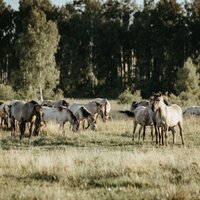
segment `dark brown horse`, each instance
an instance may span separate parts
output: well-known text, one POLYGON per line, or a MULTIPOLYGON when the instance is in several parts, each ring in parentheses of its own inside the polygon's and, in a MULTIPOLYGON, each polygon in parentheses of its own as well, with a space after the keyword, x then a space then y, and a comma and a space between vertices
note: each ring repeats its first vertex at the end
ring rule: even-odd
POLYGON ((30 122, 29 132, 31 138, 33 124, 34 125, 35 125, 33 133, 34 135, 38 135, 40 130, 42 117, 42 106, 40 105, 36 102, 32 100, 33 101, 26 102, 20 101, 16 101, 12 104, 10 106, 11 127, 11 129, 15 131, 15 122, 16 120, 19 124, 20 132, 20 139, 22 138, 25 132, 26 123, 30 122))

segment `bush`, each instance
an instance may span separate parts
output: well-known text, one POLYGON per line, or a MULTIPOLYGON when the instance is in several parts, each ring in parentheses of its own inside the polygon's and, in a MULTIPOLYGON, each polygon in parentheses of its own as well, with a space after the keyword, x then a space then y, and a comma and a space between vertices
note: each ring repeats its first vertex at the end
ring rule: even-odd
POLYGON ((0 99, 2 100, 6 100, 13 99, 15 95, 15 93, 12 88, 12 87, 8 85, 0 84, 0 99))
POLYGON ((118 96, 118 103, 124 104, 128 104, 132 103, 133 99, 134 101, 138 101, 141 100, 141 94, 140 90, 136 90, 133 95, 129 89, 126 89, 125 91, 118 96))

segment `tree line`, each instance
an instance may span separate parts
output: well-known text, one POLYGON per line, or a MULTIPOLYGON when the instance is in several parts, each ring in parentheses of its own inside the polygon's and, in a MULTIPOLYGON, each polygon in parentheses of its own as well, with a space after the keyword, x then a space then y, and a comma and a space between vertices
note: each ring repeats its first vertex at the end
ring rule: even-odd
POLYGON ((123 91, 128 88, 132 91, 141 90, 142 97, 147 98, 155 91, 167 91, 177 95, 182 92, 177 84, 185 84, 182 77, 184 64, 189 57, 194 64, 197 78, 200 68, 200 59, 199 55, 200 45, 200 0, 195 0, 191 3, 179 3, 175 0, 162 0, 154 2, 154 0, 144 0, 144 6, 141 7, 131 0, 75 0, 60 7, 55 6, 48 0, 19 0, 19 10, 14 10, 2 0, 0 0, 0 64, 1 84, 11 87, 21 98, 38 98, 42 96, 49 99, 61 93, 66 97, 91 97, 98 96, 110 98, 115 98, 123 91))

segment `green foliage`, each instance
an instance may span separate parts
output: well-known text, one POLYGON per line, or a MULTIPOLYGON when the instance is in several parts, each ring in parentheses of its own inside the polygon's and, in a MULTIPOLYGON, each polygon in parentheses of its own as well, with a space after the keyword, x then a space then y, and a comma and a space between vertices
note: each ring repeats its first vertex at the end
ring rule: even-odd
POLYGON ((184 102, 184 105, 194 104, 197 105, 200 101, 199 91, 200 87, 199 85, 200 83, 199 78, 199 74, 197 73, 197 69, 193 62, 191 58, 188 58, 186 62, 184 64, 183 68, 180 68, 177 73, 177 79, 175 87, 177 93, 181 102, 184 102))
POLYGON ((0 99, 3 100, 9 100, 14 98, 15 97, 15 93, 12 88, 12 87, 8 85, 0 84, 0 99))
POLYGON ((16 43, 16 49, 19 60, 20 66, 20 72, 15 84, 19 83, 17 88, 22 95, 27 98, 38 98, 40 90, 41 88, 44 92, 44 96, 46 92, 49 96, 53 96, 53 91, 57 86, 58 82, 59 72, 56 68, 55 56, 53 55, 56 53, 59 39, 58 31, 55 22, 46 20, 46 16, 44 12, 36 8, 32 8, 29 13, 28 23, 27 23, 24 31, 19 34, 19 38, 16 43))
POLYGON ((200 87, 199 86, 200 81, 199 80, 199 75, 197 72, 197 68, 193 63, 191 58, 188 58, 186 62, 184 64, 183 68, 180 68, 177 73, 177 79, 175 87, 177 94, 181 94, 179 93, 184 92, 191 94, 189 95, 194 95, 194 96, 198 94, 199 92, 200 87))
POLYGON ((136 90, 132 95, 132 92, 128 89, 125 90, 125 91, 121 93, 118 97, 118 103, 125 104, 129 104, 133 102, 133 100, 135 101, 139 101, 142 97, 141 98, 141 94, 140 90, 136 90))

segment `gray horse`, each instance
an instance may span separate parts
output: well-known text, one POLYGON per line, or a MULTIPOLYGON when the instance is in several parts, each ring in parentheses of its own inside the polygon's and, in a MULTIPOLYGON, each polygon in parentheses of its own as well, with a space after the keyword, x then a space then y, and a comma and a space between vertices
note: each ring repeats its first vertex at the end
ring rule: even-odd
POLYGON ((42 119, 45 123, 45 124, 50 121, 54 121, 61 125, 60 126, 64 134, 64 124, 68 121, 69 121, 72 127, 72 131, 74 132, 78 130, 79 126, 79 123, 75 116, 72 112, 72 111, 67 108, 68 107, 61 106, 57 108, 53 107, 49 107, 43 106, 43 115, 42 119))
POLYGON ((79 121, 80 123, 82 120, 83 124, 83 130, 84 130, 90 127, 94 132, 97 128, 96 121, 93 116, 84 106, 78 105, 76 104, 75 106, 74 103, 72 107, 72 104, 70 108, 69 108, 73 113, 79 121), (83 122, 87 121, 88 125, 85 129, 85 123, 83 122))
POLYGON ((58 101, 50 100, 45 100, 40 104, 43 106, 52 107, 56 107, 63 106, 68 107, 69 103, 64 100, 56 100, 58 101))
POLYGON ((34 125, 35 125, 33 133, 34 135, 38 135, 40 130, 42 117, 42 106, 40 105, 36 102, 32 100, 32 101, 27 102, 19 101, 14 101, 14 102, 10 104, 10 111, 9 115, 11 119, 11 129, 15 131, 16 129, 15 123, 16 121, 19 123, 20 133, 20 138, 21 140, 25 132, 26 123, 30 122, 29 133, 31 135, 29 135, 31 138, 33 124, 34 125))

